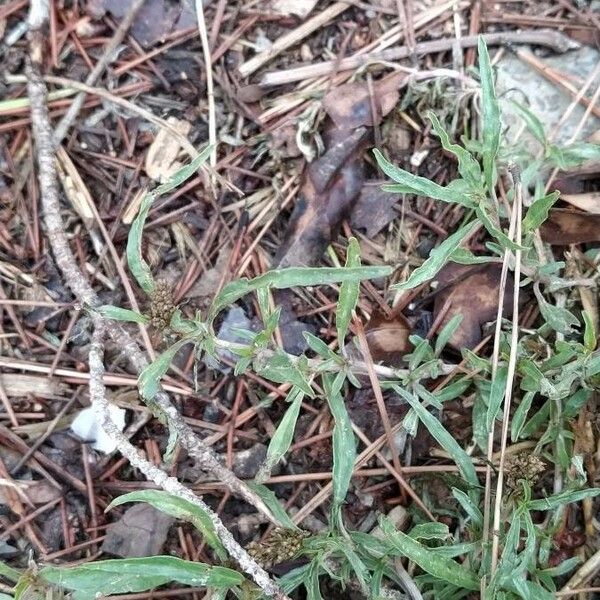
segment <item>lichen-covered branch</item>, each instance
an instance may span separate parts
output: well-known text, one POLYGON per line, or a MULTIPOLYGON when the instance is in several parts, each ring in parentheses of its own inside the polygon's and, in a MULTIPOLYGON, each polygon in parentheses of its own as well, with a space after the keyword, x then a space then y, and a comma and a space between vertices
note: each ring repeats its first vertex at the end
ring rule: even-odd
MULTIPOLYGON (((55 143, 46 104, 47 89, 42 76, 42 61, 45 38, 43 29, 47 20, 47 4, 40 0, 34 0, 31 4, 29 27, 30 59, 26 67, 28 96, 30 100, 32 128, 35 142, 42 212, 46 232, 56 263, 64 278, 66 283, 80 303, 94 307, 100 304, 97 296, 86 277, 81 271, 71 250, 61 215, 60 199, 55 160, 55 143), (46 18, 41 18, 45 6, 46 18)), ((215 452, 200 439, 187 424, 172 404, 167 394, 160 392, 155 400, 168 418, 168 426, 176 431, 183 446, 200 467, 222 482, 235 495, 242 498, 254 506, 275 524, 280 524, 258 495, 221 463, 215 452)), ((108 320, 105 325, 108 334, 124 352, 138 373, 149 363, 137 344, 121 326, 108 320)))
POLYGON ((93 335, 89 355, 89 369, 90 373, 89 386, 91 402, 101 416, 102 428, 116 442, 119 452, 127 458, 131 465, 140 470, 148 480, 152 481, 161 488, 171 494, 188 501, 198 507, 210 517, 216 533, 230 555, 244 572, 248 574, 267 596, 280 600, 289 600, 264 569, 241 547, 216 514, 195 494, 175 478, 170 476, 147 460, 128 440, 117 427, 111 419, 103 381, 104 371, 103 357, 104 353, 103 339, 106 332, 106 324, 101 318, 95 318, 93 335))

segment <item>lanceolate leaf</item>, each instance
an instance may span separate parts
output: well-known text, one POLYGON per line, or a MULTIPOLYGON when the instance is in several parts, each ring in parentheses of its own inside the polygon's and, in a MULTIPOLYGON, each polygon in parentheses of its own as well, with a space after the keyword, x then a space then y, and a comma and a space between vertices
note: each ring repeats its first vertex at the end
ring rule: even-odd
POLYGON ((103 305, 96 310, 103 316, 109 319, 121 321, 134 322, 142 324, 147 324, 149 320, 145 315, 135 311, 111 305, 103 305))
POLYGON ((432 198, 451 203, 456 203, 469 207, 473 207, 473 202, 460 191, 447 187, 443 187, 428 179, 413 174, 393 165, 383 156, 379 150, 374 149, 373 152, 379 166, 398 186, 390 185, 386 185, 386 190, 391 191, 396 191, 400 193, 411 193, 432 198))
POLYGON ((160 389, 160 378, 167 372, 172 361, 177 352, 185 345, 191 342, 188 338, 177 342, 159 356, 140 373, 138 384, 140 392, 143 398, 151 401, 160 389))
POLYGON ((500 116, 500 112, 494 88, 493 75, 488 52, 484 39, 480 35, 478 43, 479 68, 480 74, 482 93, 482 131, 484 148, 483 155, 484 172, 487 185, 490 190, 494 187, 494 179, 495 160, 500 144, 500 133, 501 129, 500 116))
POLYGON ((292 529, 299 529, 289 516, 282 505, 277 498, 273 491, 264 485, 256 482, 248 482, 247 485, 252 490, 260 497, 272 513, 285 528, 292 529))
POLYGON ((470 235, 477 225, 476 220, 465 225, 451 235, 436 248, 432 250, 428 259, 419 267, 413 271, 406 282, 393 286, 397 289, 411 289, 433 278, 451 257, 455 251, 466 238, 470 235))
POLYGON ((474 490, 479 487, 479 481, 472 461, 470 457, 454 438, 432 414, 423 406, 419 400, 408 391, 400 386, 394 386, 394 389, 406 400, 416 413, 421 421, 436 440, 441 446, 452 458, 456 463, 466 481, 472 486, 473 490, 470 496, 474 499, 477 495, 474 490))
POLYGON ((129 233, 126 253, 129 269, 139 285, 147 294, 151 294, 154 288, 154 281, 149 267, 143 258, 141 248, 144 225, 150 208, 155 199, 179 186, 195 173, 206 160, 213 148, 209 146, 202 151, 187 165, 178 170, 169 180, 146 195, 142 200, 139 211, 133 222, 129 233))
POLYGON ((408 558, 425 571, 443 582, 451 583, 461 589, 480 590, 480 582, 478 577, 471 571, 461 566, 456 562, 444 556, 437 554, 405 534, 397 530, 388 518, 382 517, 380 521, 380 526, 386 538, 400 555, 408 558))
POLYGON ((221 588, 230 588, 243 583, 244 579, 242 575, 231 569, 220 567, 212 567, 202 563, 189 561, 169 556, 156 556, 154 557, 97 561, 71 567, 48 567, 42 568, 39 575, 44 581, 75 591, 74 600, 95 600, 98 594, 104 595, 146 591, 171 582, 177 582, 184 585, 221 588))
MULTIPOLYGON (((336 322, 339 344, 342 345, 347 332, 351 317, 358 301, 360 286, 360 281, 347 281, 341 284, 336 315, 336 322)), ((360 267, 360 247, 356 238, 350 238, 347 253, 346 267, 360 267)))
POLYGON ((561 194, 557 191, 556 191, 541 198, 535 200, 529 208, 523 220, 522 225, 524 232, 533 231, 539 227, 548 217, 549 211, 558 199, 561 194))
POLYGON ((577 502, 586 498, 592 498, 600 495, 600 488, 587 488, 589 489, 575 490, 567 490, 546 498, 541 499, 531 500, 527 505, 529 510, 537 510, 541 511, 548 510, 552 510, 556 508, 570 503, 577 502))
POLYGON ((224 307, 231 304, 247 294, 262 287, 269 287, 281 289, 299 286, 307 286, 322 285, 350 281, 357 281, 388 276, 394 270, 390 267, 384 266, 365 266, 352 268, 344 267, 324 267, 320 268, 302 267, 294 267, 271 270, 251 280, 243 278, 227 284, 215 299, 209 313, 209 320, 214 318, 224 307))
POLYGON ((329 375, 323 374, 323 381, 328 404, 335 423, 333 433, 333 489, 334 507, 336 511, 344 501, 350 484, 356 455, 356 444, 351 422, 340 389, 344 377, 344 373, 339 373, 335 379, 329 375))
POLYGON ((290 446, 292 441, 304 394, 303 390, 293 387, 288 397, 289 405, 274 434, 268 446, 266 459, 257 476, 257 481, 263 481, 269 477, 272 469, 284 456, 287 452, 290 446))
POLYGON ((162 490, 140 490, 116 497, 105 510, 130 502, 144 502, 173 517, 185 520, 193 524, 201 533, 204 539, 222 561, 227 560, 227 553, 215 532, 212 520, 201 508, 185 499, 180 498, 162 490))
POLYGON ((428 115, 432 123, 435 132, 439 137, 443 147, 446 151, 450 152, 456 156, 458 160, 458 169, 461 177, 473 186, 481 186, 481 169, 479 164, 468 150, 456 144, 451 143, 448 134, 443 128, 434 112, 429 111, 428 115))

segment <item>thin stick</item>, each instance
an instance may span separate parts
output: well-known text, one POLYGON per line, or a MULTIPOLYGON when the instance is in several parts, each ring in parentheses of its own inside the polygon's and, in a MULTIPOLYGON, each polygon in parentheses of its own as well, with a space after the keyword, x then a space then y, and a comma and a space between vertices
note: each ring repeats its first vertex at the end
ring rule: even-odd
POLYGON ((103 383, 104 367, 104 348, 103 339, 106 331, 104 321, 95 318, 94 331, 89 353, 90 382, 89 387, 91 403, 100 414, 103 429, 115 442, 120 453, 127 458, 132 466, 139 469, 146 477, 168 493, 190 502, 202 510, 210 519, 217 535, 230 555, 239 565, 241 569, 251 577, 267 596, 280 600, 290 600, 257 562, 239 545, 217 515, 197 496, 173 477, 169 477, 166 473, 145 459, 139 450, 135 448, 112 421, 103 383))
MULTIPOLYGON (((521 249, 516 249, 515 254, 514 281, 513 292, 513 314, 511 328, 511 342, 506 383, 504 395, 500 456, 498 466, 498 473, 494 511, 492 538, 492 550, 490 575, 493 577, 499 559, 499 549, 504 471, 507 441, 510 418, 510 411, 518 349, 520 276, 521 256, 521 249)), ((522 217, 522 186, 517 168, 513 166, 511 172, 515 186, 515 197, 513 209, 516 213, 516 230, 515 241, 520 247, 522 235, 521 225, 522 217)))
MULTIPOLYGON (((120 24, 105 49, 102 55, 86 78, 84 83, 89 86, 93 86, 114 56, 115 49, 122 42, 134 19, 138 11, 144 3, 144 0, 134 0, 120 24)), ((54 140, 57 146, 58 146, 71 126, 74 120, 83 106, 87 95, 83 92, 77 95, 74 99, 66 113, 56 127, 54 133, 54 140)))
POLYGON ((197 17, 198 28, 202 44, 206 74, 208 109, 208 117, 209 143, 212 147, 210 158, 210 163, 214 170, 217 162, 217 150, 216 146, 217 142, 216 129, 216 116, 211 54, 210 45, 207 32, 202 0, 196 0, 195 4, 197 17))
MULTIPOLYGON (((355 69, 372 63, 397 61, 411 56, 411 48, 407 45, 352 56, 341 59, 336 66, 336 61, 329 61, 278 71, 266 72, 258 83, 262 87, 267 87, 305 80, 332 74, 335 70, 339 72, 355 69)), ((579 44, 575 42, 560 32, 544 30, 525 30, 518 32, 508 32, 490 33, 482 35, 488 46, 495 46, 509 44, 527 44, 544 46, 559 52, 565 52, 571 49, 578 48, 579 44)), ((423 55, 451 50, 458 43, 461 48, 472 48, 477 46, 479 35, 469 35, 458 40, 451 38, 419 43, 414 48, 415 55, 423 55)))
POLYGON ((294 45, 327 23, 334 18, 348 9, 352 5, 347 2, 336 2, 311 18, 295 29, 285 34, 274 41, 271 47, 261 52, 251 59, 242 64, 239 68, 240 77, 247 77, 253 73, 276 56, 288 48, 294 45))

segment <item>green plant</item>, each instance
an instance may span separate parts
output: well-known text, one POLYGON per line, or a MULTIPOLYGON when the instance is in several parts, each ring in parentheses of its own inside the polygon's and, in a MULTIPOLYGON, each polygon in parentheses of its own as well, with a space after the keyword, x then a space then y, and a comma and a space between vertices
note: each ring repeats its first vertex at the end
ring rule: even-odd
MULTIPOLYGON (((517 109, 544 149, 541 158, 524 158, 520 168, 523 186, 532 185, 537 191, 522 220, 517 220, 521 202, 516 181, 510 215, 496 197, 497 182, 511 148, 502 145, 500 116, 487 49, 480 40, 479 52, 482 99, 481 136, 462 145, 454 144, 434 113, 428 115, 443 148, 455 157, 459 178, 443 186, 393 166, 375 149, 378 165, 395 182, 386 186, 389 191, 424 196, 463 207, 463 221, 397 289, 411 289, 432 279, 449 260, 464 264, 502 261, 506 267, 519 256, 526 278, 520 283, 532 286, 542 319, 540 327, 516 338, 498 329, 496 337, 497 358, 485 359, 465 350, 463 357, 472 376, 455 375, 443 388, 432 392, 427 385, 449 371, 440 354, 461 321, 453 318, 439 333, 435 344, 414 334, 406 369, 378 368, 381 388, 394 392, 411 407, 402 424, 412 436, 423 426, 457 465, 460 477, 452 481, 454 530, 439 522, 419 522, 423 517, 417 511, 413 528, 404 534, 386 516, 380 516, 378 534, 348 530, 342 509, 357 462, 357 442, 344 400, 348 388, 361 386, 356 375, 365 365, 330 348, 322 339, 305 332, 311 356, 289 355, 273 341, 281 311, 271 308, 270 289, 341 283, 335 319, 339 343, 347 337, 362 279, 391 276, 391 267, 361 266, 358 241, 349 239, 345 267, 281 269, 226 284, 206 312, 190 318, 169 305, 168 323, 159 315, 174 342, 139 377, 140 394, 159 415, 153 399, 178 350, 193 344, 198 362, 203 356, 218 361, 222 349, 237 355, 235 375, 251 370, 273 383, 290 383, 286 410, 270 442, 265 463, 253 488, 285 527, 276 532, 267 555, 249 549, 266 564, 295 554, 307 562, 278 579, 286 594, 303 585, 310 600, 322 599, 321 581, 325 576, 342 587, 354 586, 370 599, 389 597, 389 588, 406 589, 400 561, 406 559, 418 568, 415 581, 424 598, 459 599, 481 590, 483 598, 509 600, 513 598, 552 599, 557 580, 577 566, 575 559, 554 567, 549 564, 554 535, 563 525, 564 506, 600 494, 600 489, 587 487, 581 457, 574 453, 571 421, 584 406, 600 377, 600 358, 592 319, 582 312, 583 333, 576 331, 581 324, 573 312, 546 299, 569 281, 559 275, 564 265, 553 262, 541 267, 535 239, 558 193, 545 194, 535 177, 545 165, 560 166, 600 154, 596 146, 576 144, 564 149, 548 143, 541 123, 521 106, 517 109), (262 484, 290 448, 304 399, 326 402, 334 421, 332 497, 328 530, 312 536, 300 530, 271 491, 262 484), (476 469, 486 462, 473 457, 455 440, 435 412, 467 392, 474 394, 473 433, 482 458, 490 454, 490 433, 497 422, 510 423, 511 441, 534 440, 533 460, 522 458, 504 464, 507 480, 495 552, 489 534, 489 498, 476 469), (214 323, 222 310, 251 292, 256 294, 263 330, 245 333, 246 343, 225 342, 215 334, 214 323), (562 480, 561 489, 542 496, 537 480, 545 464, 552 464, 562 480), (476 256, 461 245, 482 227, 489 234, 488 255, 476 256), (519 390, 517 407, 511 415, 506 406, 507 388, 519 390)), ((71 568, 46 567, 23 574, 4 567, 0 574, 16 583, 14 598, 51 584, 75 591, 74 597, 85 600, 99 592, 113 594, 146 590, 170 582, 207 586, 218 597, 259 598, 260 591, 227 563, 228 555, 206 515, 191 503, 161 491, 139 491, 117 498, 109 508, 128 502, 145 502, 173 516, 190 522, 200 533, 221 566, 211 566, 166 556, 141 559, 99 561, 71 568)), ((152 202, 190 177, 208 155, 208 150, 145 198, 130 233, 127 250, 128 266, 141 288, 152 298, 158 287, 140 252, 144 223, 152 202)), ((145 323, 156 317, 106 305, 97 310, 112 319, 145 323)), ((170 449, 177 442, 171 431, 170 449)), ((434 514, 442 508, 430 506, 434 514)))

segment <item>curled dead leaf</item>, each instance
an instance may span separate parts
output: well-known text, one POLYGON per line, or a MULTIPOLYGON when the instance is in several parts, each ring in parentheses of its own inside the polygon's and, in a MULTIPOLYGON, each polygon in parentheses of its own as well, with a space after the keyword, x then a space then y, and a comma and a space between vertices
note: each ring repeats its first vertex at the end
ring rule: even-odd
POLYGON ((374 311, 365 329, 365 335, 373 361, 382 363, 389 366, 398 367, 402 365, 404 356, 413 348, 408 338, 413 330, 408 320, 401 314, 389 318, 381 311, 374 311))
POLYGON ((395 73, 390 76, 373 83, 372 101, 368 85, 363 82, 354 82, 337 87, 327 93, 323 99, 323 107, 337 127, 350 129, 364 125, 369 126, 379 123, 382 117, 387 115, 397 104, 399 97, 399 90, 407 78, 405 73, 395 73), (376 112, 374 120, 373 108, 376 112))
MULTIPOLYGON (((173 138, 172 134, 165 129, 161 129, 150 146, 146 157, 145 166, 146 173, 155 181, 162 183, 169 179, 182 165, 181 163, 176 160, 181 148, 179 142, 173 138)), ((189 122, 172 117, 168 117, 167 121, 171 125, 180 133, 186 137, 192 127, 189 122)))
MULTIPOLYGON (((433 313, 434 320, 443 314, 438 330, 439 331, 457 314, 463 315, 463 319, 449 341, 449 346, 457 350, 474 347, 482 340, 482 325, 496 319, 500 285, 501 265, 491 264, 465 266, 450 262, 440 272, 437 278, 440 291, 436 294, 433 313)), ((510 316, 512 312, 513 281, 509 275, 503 298, 504 316, 510 316)))
MULTIPOLYGON (((298 201, 292 214, 284 242, 275 259, 276 264, 280 266, 298 266, 314 264, 330 242, 342 220, 348 216, 362 188, 364 177, 361 152, 368 138, 369 131, 363 126, 350 133, 346 131, 344 138, 330 144, 328 151, 308 167, 298 201)), ((335 135, 341 138, 339 129, 335 135)))

